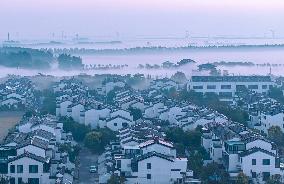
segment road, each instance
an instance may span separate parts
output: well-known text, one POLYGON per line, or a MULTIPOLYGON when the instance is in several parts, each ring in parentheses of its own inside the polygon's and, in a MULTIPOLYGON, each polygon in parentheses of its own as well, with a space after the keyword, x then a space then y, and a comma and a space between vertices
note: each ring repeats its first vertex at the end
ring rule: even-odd
POLYGON ((97 165, 97 163, 98 155, 92 153, 87 149, 83 145, 79 155, 79 163, 80 161, 79 168, 79 181, 76 183, 83 184, 93 184, 98 183, 98 174, 89 172, 89 167, 92 165, 97 165))

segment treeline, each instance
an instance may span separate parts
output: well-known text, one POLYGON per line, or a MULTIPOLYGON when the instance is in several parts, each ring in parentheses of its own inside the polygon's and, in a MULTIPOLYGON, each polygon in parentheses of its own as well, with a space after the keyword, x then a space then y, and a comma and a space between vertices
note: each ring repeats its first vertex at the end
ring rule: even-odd
POLYGON ((0 48, 0 65, 2 66, 14 68, 35 69, 47 69, 51 68, 52 63, 58 62, 58 67, 61 69, 81 69, 83 68, 82 59, 79 57, 73 56, 66 54, 60 54, 57 59, 50 51, 42 49, 41 50, 35 49, 26 48, 10 47, 2 47, 4 48, 0 48))
POLYGON ((272 48, 284 48, 284 44, 273 44, 275 45, 268 44, 265 44, 261 45, 224 45, 220 46, 216 45, 202 46, 194 46, 174 47, 164 47, 160 46, 146 47, 136 47, 132 48, 116 49, 96 49, 76 48, 72 48, 68 49, 66 48, 60 49, 62 48, 50 49, 45 49, 56 54, 60 54, 64 53, 73 54, 122 54, 135 53, 139 53, 158 52, 156 51, 163 52, 177 51, 190 50, 204 50, 211 49, 209 50, 215 49, 219 49, 217 50, 224 49, 251 49, 272 48))
POLYGON ((83 67, 82 59, 79 57, 73 56, 66 54, 62 54, 57 58, 58 64, 59 69, 82 69, 83 67))
POLYGON ((51 64, 54 59, 53 54, 47 51, 38 50, 34 49, 20 48, 11 48, 7 47, 9 48, 1 48, 0 51, 0 65, 7 67, 18 68, 40 69, 44 69, 49 68, 51 64))
POLYGON ((178 62, 176 63, 169 62, 171 61, 166 61, 164 62, 160 65, 156 64, 152 65, 148 64, 143 65, 141 64, 138 65, 138 68, 142 69, 146 68, 144 69, 161 69, 159 68, 165 69, 169 69, 181 67, 188 64, 196 63, 197 62, 191 59, 183 59, 178 62))

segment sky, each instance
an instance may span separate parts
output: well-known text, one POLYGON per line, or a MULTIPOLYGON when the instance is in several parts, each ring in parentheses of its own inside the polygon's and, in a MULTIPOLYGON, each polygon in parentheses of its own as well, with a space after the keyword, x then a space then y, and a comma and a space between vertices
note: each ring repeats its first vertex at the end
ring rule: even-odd
POLYGON ((6 38, 8 31, 13 39, 25 39, 52 38, 52 35, 59 37, 63 34, 69 37, 74 37, 77 33, 82 37, 107 38, 124 37, 122 38, 145 37, 183 37, 187 30, 191 36, 272 36, 272 29, 277 37, 284 37, 284 26, 283 22, 284 14, 284 0, 0 0, 0 38, 6 38))

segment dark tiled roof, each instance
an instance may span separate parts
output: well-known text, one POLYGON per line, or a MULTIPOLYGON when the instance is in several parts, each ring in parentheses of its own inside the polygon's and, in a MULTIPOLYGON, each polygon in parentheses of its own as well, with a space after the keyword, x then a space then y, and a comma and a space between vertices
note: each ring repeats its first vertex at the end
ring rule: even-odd
POLYGON ((244 157, 251 154, 258 152, 259 152, 259 151, 272 156, 275 157, 277 156, 273 153, 263 149, 259 148, 253 148, 242 152, 238 155, 240 155, 240 157, 244 157))
POLYGON ((271 80, 270 76, 192 76, 191 81, 194 82, 271 82, 271 80))
POLYGON ((47 150, 48 148, 49 143, 48 142, 38 138, 34 137, 32 138, 30 138, 26 140, 21 144, 18 145, 17 148, 21 148, 29 145, 37 146, 35 147, 41 148, 47 150))
POLYGON ((15 157, 9 159, 8 162, 12 162, 19 159, 26 157, 30 158, 37 161, 44 163, 49 163, 50 159, 48 158, 44 158, 40 156, 38 156, 34 154, 28 152, 24 152, 24 153, 15 157))
POLYGON ((174 162, 174 157, 166 155, 153 151, 154 152, 149 152, 138 157, 137 160, 138 161, 144 160, 151 157, 155 156, 169 161, 174 162))

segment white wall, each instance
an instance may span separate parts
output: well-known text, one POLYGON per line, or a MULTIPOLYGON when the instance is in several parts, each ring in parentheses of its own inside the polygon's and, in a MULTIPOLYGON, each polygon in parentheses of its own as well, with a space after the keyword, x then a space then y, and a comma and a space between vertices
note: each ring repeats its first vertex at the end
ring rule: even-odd
POLYGON ((28 178, 39 178, 40 184, 50 184, 49 177, 50 174, 48 173, 43 173, 43 163, 37 161, 26 157, 24 157, 9 163, 8 164, 8 176, 13 177, 15 177, 16 184, 18 184, 17 182, 18 177, 21 177, 23 180, 23 182, 28 183, 28 178), (38 165, 38 173, 29 173, 29 165, 38 165), (23 165, 23 173, 17 173, 17 165, 23 165), (10 173, 10 165, 15 165, 15 173, 10 173))
POLYGON ((275 158, 272 156, 262 152, 258 151, 258 152, 253 153, 242 158, 241 166, 243 171, 246 175, 251 177, 251 172, 256 172, 256 173, 261 175, 262 177, 262 172, 270 172, 270 175, 279 174, 280 174, 280 170, 279 168, 275 168, 275 158), (263 165, 262 163, 262 159, 270 159, 270 165, 263 165), (252 159, 256 159, 256 165, 252 165, 252 159))

